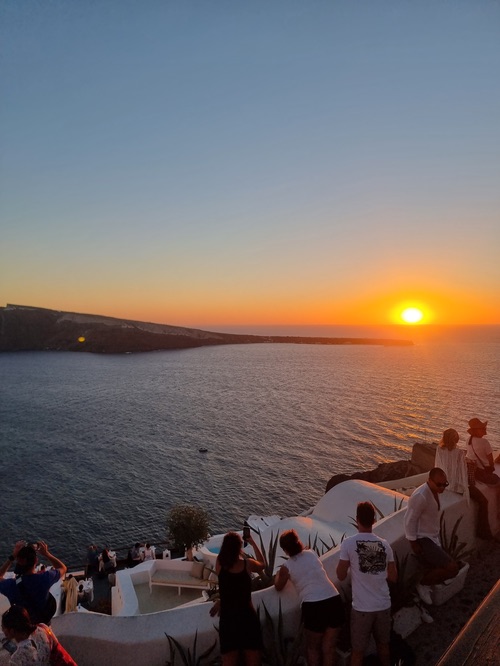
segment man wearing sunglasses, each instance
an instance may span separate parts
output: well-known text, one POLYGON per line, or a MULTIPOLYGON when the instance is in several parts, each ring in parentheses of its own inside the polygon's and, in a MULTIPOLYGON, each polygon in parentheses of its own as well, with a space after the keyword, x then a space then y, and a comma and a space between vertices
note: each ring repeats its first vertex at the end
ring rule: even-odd
POLYGON ((420 597, 426 604, 432 604, 431 586, 438 584, 456 576, 459 570, 459 565, 442 549, 439 536, 440 528, 440 515, 441 509, 439 497, 448 485, 446 474, 442 469, 437 467, 430 470, 427 482, 415 490, 409 499, 405 519, 405 534, 413 552, 419 557, 426 569, 417 588, 420 597))

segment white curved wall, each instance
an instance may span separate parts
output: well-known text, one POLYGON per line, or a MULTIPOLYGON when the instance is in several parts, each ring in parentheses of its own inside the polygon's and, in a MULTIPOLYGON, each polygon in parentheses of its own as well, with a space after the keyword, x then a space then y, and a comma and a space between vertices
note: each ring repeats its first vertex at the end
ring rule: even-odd
MULTIPOLYGON (((168 642, 164 633, 172 635, 183 645, 192 648, 194 633, 198 632, 198 655, 217 639, 216 626, 219 620, 210 617, 209 612, 212 603, 208 602, 152 614, 132 617, 105 616, 92 613, 73 613, 54 618, 53 625, 64 646, 72 653, 79 666, 94 666, 101 663, 111 666, 135 666, 145 664, 149 666, 163 666, 169 655, 168 642)), ((321 515, 323 521, 331 512, 334 517, 355 515, 355 509, 358 501, 372 500, 382 512, 394 505, 394 493, 362 481, 348 481, 332 489, 318 504, 319 508, 315 516, 321 515)), ((290 629, 291 636, 298 625, 300 615, 298 601, 293 585, 289 584, 279 595, 272 587, 253 594, 256 608, 264 602, 270 614, 277 617, 280 600, 285 620, 285 626, 290 629)), ((441 497, 449 532, 457 520, 462 517, 459 533, 461 539, 472 545, 474 541, 474 507, 468 507, 462 497, 446 491, 441 497)), ((389 541, 401 558, 410 551, 404 536, 404 508, 378 522, 373 530, 389 541)), ((333 583, 338 584, 335 572, 339 556, 338 547, 321 558, 326 570, 333 583)), ((349 596, 349 584, 345 581, 341 586, 349 596)))

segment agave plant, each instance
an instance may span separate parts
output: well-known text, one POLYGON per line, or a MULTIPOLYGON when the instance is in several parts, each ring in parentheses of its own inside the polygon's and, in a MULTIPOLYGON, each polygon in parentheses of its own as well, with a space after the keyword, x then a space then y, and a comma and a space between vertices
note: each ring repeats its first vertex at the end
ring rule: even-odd
MULTIPOLYGON (((394 496, 393 509, 392 513, 395 513, 403 508, 404 503, 406 498, 404 497, 400 497, 394 496)), ((372 500, 372 504, 376 512, 379 516, 379 518, 375 520, 380 520, 386 517, 382 511, 377 507, 372 500)))
POLYGON ((183 646, 173 637, 165 633, 166 636, 169 642, 170 652, 170 659, 167 659, 166 666, 175 666, 175 661, 176 655, 179 655, 181 662, 183 666, 200 666, 203 660, 207 659, 215 649, 217 644, 217 639, 215 639, 213 644, 199 656, 197 654, 197 631, 196 631, 192 647, 192 650, 183 646))
POLYGON ((311 541, 311 535, 309 535, 307 547, 315 552, 320 557, 330 550, 336 547, 335 539, 330 535, 331 545, 322 540, 317 533, 313 541, 311 541))
POLYGON ((266 548, 260 530, 255 530, 258 535, 260 543, 260 547, 264 560, 265 565, 263 570, 258 577, 254 579, 253 586, 254 589, 263 589, 272 585, 274 580, 274 572, 276 564, 276 557, 279 538, 279 532, 275 535, 273 531, 271 534, 266 548))
POLYGON ((463 517, 458 518, 453 527, 450 535, 448 536, 446 528, 444 513, 442 513, 440 519, 440 539, 443 550, 454 560, 457 561, 463 558, 466 558, 472 554, 473 549, 467 549, 467 543, 458 540, 458 529, 463 517))
MULTIPOLYGON (((264 610, 263 635, 264 649, 263 658, 263 662, 271 666, 296 666, 301 660, 303 651, 302 647, 303 639, 303 627, 302 622, 297 632, 292 635, 286 635, 284 625, 281 603, 280 599, 279 606, 278 616, 276 620, 272 617, 264 603, 261 604, 264 610)), ((260 606, 258 612, 260 620, 260 606)))

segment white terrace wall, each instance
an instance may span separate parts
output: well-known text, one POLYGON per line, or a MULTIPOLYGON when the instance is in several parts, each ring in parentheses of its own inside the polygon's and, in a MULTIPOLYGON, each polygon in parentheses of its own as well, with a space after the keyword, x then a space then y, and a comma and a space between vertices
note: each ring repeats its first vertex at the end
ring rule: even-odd
MULTIPOLYGON (((195 631, 198 635, 197 654, 203 653, 218 637, 215 627, 219 621, 209 615, 211 603, 202 603, 152 614, 132 617, 118 617, 89 613, 69 613, 53 619, 53 627, 63 644, 73 655, 79 666, 94 666, 101 663, 110 666, 163 666, 170 655, 165 633, 172 635, 183 645, 192 649, 195 631)), ((287 585, 279 595, 272 587, 253 594, 254 603, 257 608, 264 603, 273 617, 277 617, 281 602, 285 625, 293 637, 298 625, 300 616, 298 598, 292 585, 287 585)), ((460 517, 459 539, 472 547, 474 543, 474 506, 468 506, 461 496, 446 491, 442 496, 442 506, 445 512, 447 529, 449 534, 460 517)), ((403 524, 405 508, 377 522, 374 531, 388 540, 401 558, 410 550, 404 538, 403 524)), ((341 493, 342 483, 336 492, 348 500, 342 509, 352 516, 359 498, 353 486, 347 487, 341 493)), ((335 572, 339 557, 338 546, 322 558, 326 571, 334 583, 338 584, 335 572)), ((366 499, 367 487, 363 485, 362 499, 366 499)), ((343 583, 342 587, 349 594, 348 584, 343 583)), ((375 495, 380 494, 375 486, 375 495)))

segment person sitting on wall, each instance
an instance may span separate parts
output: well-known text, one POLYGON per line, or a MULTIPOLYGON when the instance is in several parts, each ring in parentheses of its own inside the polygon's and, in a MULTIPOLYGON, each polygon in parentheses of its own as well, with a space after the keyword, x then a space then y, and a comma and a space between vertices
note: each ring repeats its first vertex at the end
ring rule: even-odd
POLYGON ((442 548, 439 535, 440 529, 440 504, 439 495, 443 493, 448 484, 445 472, 440 468, 435 467, 429 471, 428 481, 416 489, 409 498, 405 518, 405 534, 412 550, 419 558, 426 568, 421 580, 417 587, 417 591, 423 602, 432 605, 431 586, 441 583, 456 576, 459 570, 459 565, 442 548))
POLYGON ((468 422, 469 426, 468 432, 470 437, 467 443, 467 451, 466 456, 467 462, 470 466, 474 466, 474 472, 475 480, 484 483, 489 486, 494 486, 500 489, 500 478, 495 473, 495 468, 492 448, 489 442, 485 437, 487 433, 487 420, 483 423, 477 418, 473 418, 468 422))
POLYGON ((89 598, 89 594, 84 588, 83 582, 82 584, 81 582, 78 586, 77 598, 78 604, 84 604, 88 602, 89 598))
POLYGON ((476 486, 474 471, 475 467, 474 463, 468 465, 466 459, 466 452, 458 448, 459 434, 455 429, 449 428, 443 432, 443 436, 436 450, 435 465, 445 471, 449 484, 449 490, 463 495, 467 502, 472 498, 478 507, 476 534, 478 538, 489 540, 493 538, 488 519, 488 500, 476 486))
POLYGON ((155 558, 155 547, 150 545, 149 543, 146 543, 144 548, 142 552, 142 561, 147 561, 154 560, 155 558))
POLYGON ((111 553, 110 549, 106 546, 99 557, 100 562, 99 567, 100 572, 104 572, 104 575, 114 573, 116 569, 116 556, 111 553))
POLYGON ((130 566, 133 567, 140 563, 142 561, 141 544, 137 541, 134 546, 130 549, 130 566))

